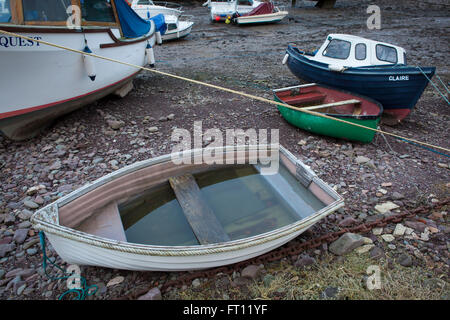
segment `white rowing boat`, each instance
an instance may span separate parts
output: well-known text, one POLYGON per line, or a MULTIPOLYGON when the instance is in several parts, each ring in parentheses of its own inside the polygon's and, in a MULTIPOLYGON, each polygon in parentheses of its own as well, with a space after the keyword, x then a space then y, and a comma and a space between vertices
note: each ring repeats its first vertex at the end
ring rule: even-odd
POLYGON ((271 146, 267 155, 261 154, 263 146, 249 146, 245 148, 237 146, 190 150, 175 154, 188 164, 174 164, 171 154, 139 162, 123 168, 84 186, 36 212, 31 219, 35 228, 44 231, 54 249, 67 263, 133 270, 149 270, 172 271, 202 269, 231 264, 263 254, 280 246, 296 237, 332 212, 343 206, 343 199, 307 167, 283 147, 271 146), (215 155, 222 155, 222 159, 232 159, 241 165, 212 165, 190 163, 192 159, 206 150, 213 151, 215 155), (244 163, 270 163, 279 165, 278 173, 272 175, 248 174, 259 165, 242 165, 244 163), (239 173, 239 179, 226 178, 223 169, 239 173), (161 201, 170 192, 173 198, 161 201))

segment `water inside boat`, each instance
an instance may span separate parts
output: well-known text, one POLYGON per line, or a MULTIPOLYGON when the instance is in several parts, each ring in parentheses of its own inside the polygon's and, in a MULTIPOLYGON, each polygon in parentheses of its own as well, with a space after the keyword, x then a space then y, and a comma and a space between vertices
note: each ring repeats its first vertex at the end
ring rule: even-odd
POLYGON ((179 179, 175 178, 148 190, 118 205, 120 215, 128 242, 152 245, 181 246, 220 242, 245 238, 271 231, 303 219, 326 206, 294 177, 281 163, 278 173, 273 175, 261 175, 259 165, 248 165, 226 166, 202 172, 179 179), (199 239, 201 228, 210 229, 216 239, 199 239))

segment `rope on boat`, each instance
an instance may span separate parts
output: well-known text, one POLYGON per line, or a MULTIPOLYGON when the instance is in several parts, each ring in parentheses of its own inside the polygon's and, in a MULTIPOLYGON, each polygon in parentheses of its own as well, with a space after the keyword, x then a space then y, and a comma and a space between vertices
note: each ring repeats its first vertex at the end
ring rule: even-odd
MULTIPOLYGON (((450 105, 450 103, 448 99, 445 96, 434 83, 426 74, 421 68, 420 66, 416 66, 426 78, 433 86, 435 89, 443 98, 447 103, 448 104, 450 105)), ((440 81, 443 85, 447 92, 448 93, 450 92, 448 89, 437 74, 436 75, 440 81)))
MULTIPOLYGON (((51 259, 47 257, 46 250, 46 244, 44 232, 40 230, 39 234, 43 255, 43 266, 45 274, 50 280, 54 281, 67 279, 72 278, 76 279, 73 274, 69 274, 63 269, 52 261, 51 259), (67 274, 66 276, 58 277, 53 277, 47 273, 47 266, 48 266, 47 262, 49 262, 55 267, 60 270, 63 274, 67 274)), ((70 289, 66 291, 60 295, 59 300, 62 300, 65 295, 69 294, 74 293, 77 295, 71 300, 84 300, 88 296, 95 294, 99 287, 96 285, 87 286, 86 279, 80 275, 79 275, 81 287, 76 289, 70 289)))
POLYGON ((368 130, 388 135, 418 144, 445 151, 450 153, 450 149, 434 145, 413 139, 410 139, 390 132, 368 127, 316 112, 295 107, 288 104, 279 102, 256 96, 240 91, 238 91, 204 82, 176 75, 162 71, 145 67, 102 56, 97 55, 93 53, 89 53, 41 40, 35 39, 22 35, 10 32, 0 29, 0 32, 7 35, 21 38, 26 40, 33 41, 43 44, 69 51, 98 58, 143 70, 189 82, 230 93, 235 94, 252 99, 278 106, 282 106, 291 109, 316 116, 329 119, 368 130))

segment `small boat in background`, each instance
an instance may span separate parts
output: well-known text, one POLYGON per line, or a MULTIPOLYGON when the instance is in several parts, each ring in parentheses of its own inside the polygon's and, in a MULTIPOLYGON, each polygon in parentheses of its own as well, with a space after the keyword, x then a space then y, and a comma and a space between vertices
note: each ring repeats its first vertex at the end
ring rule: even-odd
POLYGON ((181 4, 170 2, 157 1, 147 0, 126 0, 141 18, 147 19, 155 16, 159 14, 163 14, 165 16, 169 15, 179 17, 183 13, 182 8, 183 8, 181 4))
POLYGON ((288 15, 288 11, 282 10, 277 7, 276 8, 272 2, 263 2, 257 7, 248 13, 240 15, 236 13, 233 20, 236 24, 240 25, 257 24, 276 23, 280 21, 288 15))
MULTIPOLYGON (((376 129, 380 120, 383 109, 382 105, 372 99, 340 90, 333 89, 329 87, 312 83, 273 90, 275 99, 277 101, 294 106, 300 109, 314 111, 332 117, 367 127, 376 129)), ((362 142, 367 143, 372 141, 376 131, 366 129, 356 126, 296 110, 278 104, 278 109, 284 118, 290 123, 295 126, 311 132, 332 137, 362 142)))
POLYGON ((167 15, 169 16, 165 16, 166 21, 167 29, 162 36, 162 41, 174 40, 183 38, 189 35, 195 22, 183 20, 189 18, 186 16, 173 16, 167 15))
POLYGON ((243 15, 250 12, 260 5, 262 2, 255 0, 215 0, 213 1, 209 0, 202 5, 210 7, 210 18, 211 22, 217 22, 226 21, 230 19, 235 14, 243 15))
POLYGON ((35 212, 31 219, 35 229, 43 231, 60 257, 68 263, 130 270, 173 271, 204 269, 232 264, 261 255, 278 247, 293 239, 331 213, 344 205, 343 198, 317 176, 314 172, 281 146, 275 145, 231 146, 205 149, 185 150, 176 154, 181 164, 175 164, 171 154, 139 162, 118 170, 80 188, 35 212), (233 158, 235 164, 195 164, 192 159, 205 151, 228 161, 233 158), (264 174, 262 168, 272 161, 275 170, 264 174))
POLYGON ((164 28, 160 28, 157 37, 161 36, 161 42, 164 41, 179 39, 186 37, 191 32, 194 22, 185 20, 188 16, 182 16, 182 6, 174 3, 166 2, 159 2, 148 0, 134 0, 131 4, 132 9, 142 18, 147 20, 156 19, 154 23, 158 24, 159 19, 157 19, 160 14, 164 17, 164 28))
MULTIPOLYGON (((32 137, 58 117, 63 115, 112 93, 124 96, 133 88, 132 79, 141 71, 133 67, 77 53, 17 37, 9 36, 0 33, 0 70, 0 88, 1 92, 0 117, 0 129, 9 139, 20 140, 32 137)), ((142 19, 122 0, 94 0, 81 2, 82 16, 80 27, 68 28, 66 24, 68 7, 73 3, 69 0, 63 0, 50 4, 46 1, 6 0, 8 13, 3 12, 0 16, 0 29, 6 31, 70 48, 141 66, 154 63, 154 55, 151 47, 155 45, 155 24, 142 19), (24 10, 14 10, 17 6, 24 10)))
POLYGON ((303 80, 323 84, 366 96, 381 103, 385 113, 393 117, 398 122, 406 117, 416 104, 435 72, 435 67, 417 67, 407 65, 405 49, 385 43, 345 34, 330 34, 317 52, 309 53, 299 50, 296 46, 289 45, 283 61, 294 75, 303 80))

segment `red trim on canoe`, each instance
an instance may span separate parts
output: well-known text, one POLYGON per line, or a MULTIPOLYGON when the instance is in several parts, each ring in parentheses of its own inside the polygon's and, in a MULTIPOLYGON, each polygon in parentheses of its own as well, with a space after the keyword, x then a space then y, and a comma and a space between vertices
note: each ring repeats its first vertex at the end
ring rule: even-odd
POLYGON ((79 96, 59 101, 43 105, 28 108, 24 109, 2 113, 0 113, 0 119, 2 119, 20 115, 22 114, 29 113, 42 109, 65 103, 70 101, 73 100, 79 99, 84 97, 98 92, 115 85, 128 79, 133 77, 141 71, 137 71, 131 75, 116 82, 99 89, 87 93, 79 96))

